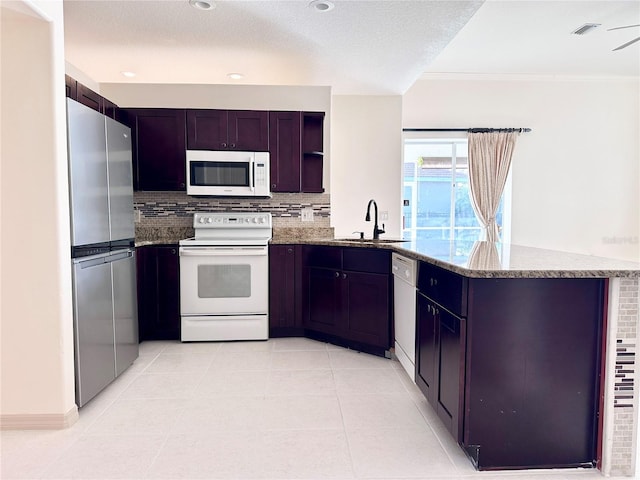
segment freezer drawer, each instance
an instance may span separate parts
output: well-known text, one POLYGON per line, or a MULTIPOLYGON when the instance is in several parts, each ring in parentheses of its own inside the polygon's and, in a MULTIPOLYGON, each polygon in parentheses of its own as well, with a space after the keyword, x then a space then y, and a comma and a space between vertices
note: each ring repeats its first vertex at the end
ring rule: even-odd
POLYGON ((138 330, 137 317, 135 263, 134 251, 130 249, 73 260, 74 326, 76 381, 76 401, 79 407, 83 406, 130 366, 138 355, 138 330))
POLYGON ((111 263, 113 283, 113 321, 115 344, 115 363, 116 375, 119 375, 127 369, 138 356, 138 328, 137 313, 135 255, 133 251, 128 251, 111 263))
POLYGON ((75 365, 76 369, 76 401, 79 407, 86 403, 115 379, 114 356, 114 344, 111 275, 111 265, 105 262, 106 256, 93 257, 89 260, 74 263, 74 276, 73 280, 74 302, 75 365))

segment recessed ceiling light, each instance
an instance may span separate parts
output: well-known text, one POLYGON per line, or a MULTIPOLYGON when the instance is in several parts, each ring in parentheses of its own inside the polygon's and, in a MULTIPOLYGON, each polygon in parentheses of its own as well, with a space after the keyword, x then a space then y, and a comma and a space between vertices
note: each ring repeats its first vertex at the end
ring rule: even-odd
POLYGON ((211 10, 215 8, 215 5, 213 1, 205 0, 189 0, 189 4, 193 7, 200 10, 211 10))
POLYGON ((335 7, 334 3, 328 0, 313 0, 309 3, 309 7, 316 11, 321 13, 326 12, 331 10, 335 7))
POLYGON ((128 78, 132 78, 136 76, 136 73, 131 71, 121 71, 121 74, 126 77, 128 78))
POLYGON ((240 73, 229 73, 227 76, 232 79, 235 80, 239 80, 245 77, 244 76, 244 75, 240 73))

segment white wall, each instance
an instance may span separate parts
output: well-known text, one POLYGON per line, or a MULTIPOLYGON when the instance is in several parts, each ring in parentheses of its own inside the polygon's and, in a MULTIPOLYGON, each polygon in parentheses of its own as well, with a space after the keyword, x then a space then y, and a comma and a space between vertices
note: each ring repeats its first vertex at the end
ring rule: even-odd
POLYGON ((0 196, 1 222, 1 371, 2 383, 0 409, 3 427, 42 418, 52 426, 61 426, 78 418, 74 394, 73 331, 66 147, 63 24, 62 1, 43 1, 13 2, 20 10, 29 11, 29 15, 2 8, 1 29, 1 192, 0 196))
POLYGON ((520 136, 513 158, 513 188, 512 243, 636 261, 640 261, 640 85, 639 79, 580 79, 572 78, 451 76, 420 79, 403 97, 403 128, 530 127, 533 131, 520 136))
POLYGON ((331 221, 336 237, 353 237, 353 231, 365 231, 365 238, 371 238, 373 231, 373 222, 364 222, 367 206, 369 199, 375 199, 380 211, 388 211, 389 219, 380 223, 386 223, 386 233, 381 237, 400 238, 401 233, 400 174, 402 166, 401 154, 402 144, 401 128, 402 110, 402 96, 334 96, 332 108, 331 181, 331 221))

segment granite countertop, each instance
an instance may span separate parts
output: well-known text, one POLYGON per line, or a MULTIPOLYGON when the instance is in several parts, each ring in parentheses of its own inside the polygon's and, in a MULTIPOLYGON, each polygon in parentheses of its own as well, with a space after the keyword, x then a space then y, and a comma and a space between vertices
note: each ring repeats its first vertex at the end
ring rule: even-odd
POLYGON ((477 278, 599 278, 622 277, 640 277, 640 263, 516 245, 484 242, 428 241, 429 240, 409 241, 383 239, 377 242, 372 240, 359 241, 354 239, 327 239, 273 241, 274 244, 296 243, 303 244, 346 246, 368 248, 384 248, 413 259, 424 261, 468 277, 477 278))
MULTIPOLYGON (((486 242, 430 240, 407 241, 383 238, 379 241, 350 239, 333 239, 333 228, 274 228, 271 244, 300 244, 357 247, 362 248, 383 248, 414 259, 424 261, 468 277, 479 278, 587 278, 640 277, 640 263, 516 245, 486 242)), ((174 227, 176 228, 137 228, 135 245, 139 247, 149 245, 176 244, 182 239, 192 237, 194 233, 193 228, 174 227)))

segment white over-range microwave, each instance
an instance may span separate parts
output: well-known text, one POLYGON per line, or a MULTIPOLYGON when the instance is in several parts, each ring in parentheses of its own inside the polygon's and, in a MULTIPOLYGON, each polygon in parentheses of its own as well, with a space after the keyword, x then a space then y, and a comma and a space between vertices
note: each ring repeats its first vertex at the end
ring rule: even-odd
POLYGON ((197 196, 228 196, 251 197, 270 197, 270 164, 268 152, 222 151, 186 150, 186 161, 187 194, 197 196))

